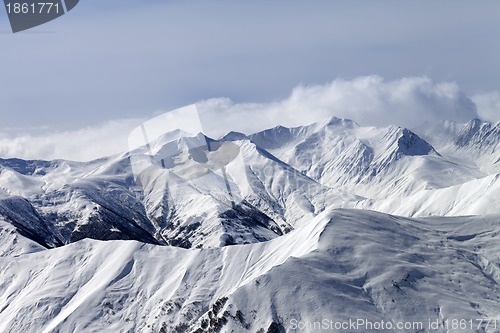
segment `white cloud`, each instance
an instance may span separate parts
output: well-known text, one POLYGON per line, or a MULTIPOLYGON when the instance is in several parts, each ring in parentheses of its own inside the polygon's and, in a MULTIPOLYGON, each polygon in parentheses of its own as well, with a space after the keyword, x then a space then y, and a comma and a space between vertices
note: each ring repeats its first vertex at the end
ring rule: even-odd
POLYGON ((49 160, 62 158, 65 159, 81 161, 90 160, 128 150, 127 149, 127 141, 128 133, 134 128, 139 125, 142 121, 137 119, 125 119, 103 123, 93 127, 87 127, 72 131, 50 132, 35 134, 18 135, 8 134, 0 135, 0 156, 3 158, 13 157, 27 159, 42 159, 49 160))
MULTIPOLYGON (((398 80, 387 81, 377 76, 367 76, 349 80, 338 79, 323 85, 301 85, 293 89, 288 98, 267 103, 235 103, 227 98, 216 98, 200 101, 197 105, 203 132, 212 137, 217 138, 232 130, 248 134, 278 125, 295 126, 321 121, 332 116, 352 119, 361 125, 370 125, 385 126, 393 124, 413 128, 428 120, 432 121, 449 120, 465 122, 478 116, 475 102, 479 107, 479 116, 488 120, 498 119, 498 109, 500 94, 492 93, 474 96, 475 103, 464 93, 456 83, 435 83, 427 77, 411 77, 398 80)), ((61 158, 77 160, 88 160, 127 150, 128 135, 136 126, 149 119, 126 119, 107 122, 97 126, 71 131, 30 135, 0 135, 0 156, 30 159, 48 159, 61 158)), ((171 130, 178 122, 170 121, 168 126, 171 130)))
POLYGON ((323 120, 332 116, 351 119, 362 125, 373 125, 382 126, 393 124, 413 128, 428 120, 432 121, 449 120, 465 122, 477 116, 476 107, 472 100, 465 95, 456 83, 435 83, 426 77, 411 77, 387 82, 379 76, 367 76, 349 80, 338 79, 324 85, 297 86, 285 100, 262 104, 251 103, 235 104, 228 99, 211 99, 199 103, 205 131, 215 137, 230 130, 250 133, 277 125, 296 126, 323 120))
POLYGON ((487 93, 477 94, 471 97, 477 106, 479 117, 482 119, 494 122, 500 121, 500 92, 489 92, 487 93))
MULTIPOLYGON (((75 10, 61 18, 22 34, 0 33, 0 61, 4 64, 25 64, 25 66, 3 66, 0 77, 0 117, 3 126, 38 126, 48 124, 59 126, 69 123, 87 124, 124 117, 141 117, 144 111, 162 107, 168 109, 216 96, 230 96, 246 101, 264 101, 283 96, 298 82, 311 83, 326 82, 336 77, 351 78, 368 73, 376 73, 392 80, 413 73, 426 74, 438 80, 456 80, 467 90, 497 90, 500 71, 497 58, 500 51, 498 16, 500 1, 487 1, 479 5, 474 1, 365 1, 361 7, 356 1, 316 1, 313 7, 306 1, 230 1, 188 1, 82 0, 75 10), (43 66, 38 65, 33 59, 43 59, 43 66)), ((0 19, 2 30, 8 30, 8 21, 0 19)))

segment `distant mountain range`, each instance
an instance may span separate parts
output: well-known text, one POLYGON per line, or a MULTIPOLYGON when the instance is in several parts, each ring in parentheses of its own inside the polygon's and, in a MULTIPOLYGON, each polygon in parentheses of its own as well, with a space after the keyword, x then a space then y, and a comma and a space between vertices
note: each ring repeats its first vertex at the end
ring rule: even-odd
POLYGON ((191 135, 180 131, 168 133, 152 144, 153 164, 137 178, 132 172, 131 161, 148 154, 144 151, 134 151, 85 163, 60 160, 48 161, 9 159, 0 160, 0 216, 13 225, 25 236, 44 246, 53 247, 88 238, 103 240, 121 239, 184 247, 216 247, 233 244, 253 243, 272 239, 305 224, 328 207, 369 209, 408 216, 488 214, 498 212, 500 193, 500 126, 475 119, 466 124, 453 123, 427 124, 413 131, 395 126, 385 128, 361 127, 351 120, 332 118, 324 122, 296 128, 277 127, 247 136, 233 131, 218 141, 208 138, 200 133, 191 135), (209 162, 199 160, 204 153, 225 168, 225 176, 211 171, 209 162), (224 161, 224 150, 237 149, 229 161, 224 161), (187 182, 184 172, 199 173, 187 182))
MULTIPOLYGON (((319 332, 318 321, 345 322, 349 319, 391 323, 386 332, 447 332, 453 319, 474 320, 475 327, 467 331, 496 332, 500 327, 500 258, 500 125, 474 119, 464 125, 452 122, 428 123, 413 129, 392 126, 383 128, 358 126, 353 120, 334 118, 294 129, 280 126, 250 135, 232 132, 216 140, 201 133, 169 132, 142 148, 88 162, 0 159, 0 332, 319 332), (411 330, 396 329, 397 323, 421 322, 424 327, 411 330), (488 319, 498 325, 486 327, 475 319, 488 319), (439 329, 429 329, 429 322, 438 322, 439 329)), ((371 332, 365 326, 356 331, 371 332)))

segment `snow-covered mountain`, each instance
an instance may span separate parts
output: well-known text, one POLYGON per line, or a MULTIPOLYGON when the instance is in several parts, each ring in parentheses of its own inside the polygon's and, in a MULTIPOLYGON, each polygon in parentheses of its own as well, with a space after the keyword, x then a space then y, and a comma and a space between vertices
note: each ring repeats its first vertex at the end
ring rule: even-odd
MULTIPOLYGON (((0 332, 320 332, 316 325, 324 320, 342 323, 360 319, 373 323, 385 322, 395 326, 383 332, 446 332, 453 319, 473 319, 473 328, 462 331, 498 332, 493 325, 499 318, 500 301, 499 216, 477 217, 410 219, 361 210, 327 210, 304 226, 268 242, 211 249, 186 249, 158 246, 132 241, 103 241, 85 240, 49 251, 28 245, 29 241, 18 242, 17 256, 0 257, 0 332), (412 329, 395 329, 398 323, 411 323, 412 329), (428 328, 429 321, 436 324, 436 329, 428 328)), ((349 331, 376 332, 362 325, 349 331)))
POLYGON ((498 199, 500 166, 498 144, 500 136, 499 127, 476 119, 467 124, 446 123, 423 127, 422 132, 427 141, 408 129, 393 126, 385 128, 361 127, 352 121, 333 117, 324 122, 296 128, 277 127, 248 136, 234 132, 217 141, 200 134, 193 135, 180 131, 165 134, 150 145, 149 150, 141 149, 89 162, 0 160, 0 214, 26 236, 45 246, 53 247, 87 238, 103 240, 119 239, 185 247, 213 247, 270 240, 308 222, 327 207, 372 209, 409 216, 480 214, 497 212, 496 206, 488 203, 498 199), (133 172, 133 166, 141 165, 141 173, 133 172))
POLYGON ((349 191, 370 198, 385 198, 396 195, 407 195, 423 189, 447 187, 486 176, 481 171, 468 166, 455 163, 435 150, 432 146, 410 130, 393 126, 387 128, 361 127, 350 121, 334 118, 325 123, 292 129, 279 127, 252 135, 251 139, 294 167, 319 182, 333 188, 345 188, 349 191))
POLYGON ((415 129, 429 142, 441 152, 452 158, 456 158, 461 164, 470 163, 468 164, 487 173, 500 173, 500 157, 498 152, 500 148, 500 121, 495 124, 482 121, 478 119, 474 119, 464 124, 449 121, 445 121, 440 123, 431 123, 427 122, 415 129))
MULTIPOLYGON (((500 234, 500 125, 474 119, 464 125, 451 122, 427 124, 412 130, 395 126, 383 128, 358 126, 354 121, 334 117, 322 122, 294 128, 278 127, 250 135, 232 132, 217 141, 200 133, 170 132, 132 151, 88 162, 0 159, 0 332, 317 332, 314 328, 293 329, 295 323, 309 323, 324 319, 344 321, 354 318, 390 322, 438 320, 440 327, 437 331, 425 327, 418 332, 445 332, 444 320, 485 318, 500 321, 498 238, 500 234)), ((494 327, 469 331, 496 332, 494 327)))

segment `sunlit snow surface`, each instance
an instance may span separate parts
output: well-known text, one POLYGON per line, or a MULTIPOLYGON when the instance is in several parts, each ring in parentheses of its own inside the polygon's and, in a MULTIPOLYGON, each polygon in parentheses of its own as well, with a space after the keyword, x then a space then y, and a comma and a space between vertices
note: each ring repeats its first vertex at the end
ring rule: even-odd
MULTIPOLYGON (((477 325, 461 332, 500 332, 500 148, 500 125, 483 122, 427 124, 413 131, 395 126, 385 128, 361 127, 349 120, 332 118, 324 122, 296 128, 278 127, 248 136, 234 132, 215 142, 199 133, 172 132, 160 137, 147 152, 141 149, 89 162, 0 160, 0 332, 320 332, 312 323, 363 319, 371 322, 422 323, 422 330, 385 330, 389 332, 457 332, 442 325, 456 319, 477 325), (135 158, 156 162, 141 169, 140 175, 134 174, 130 162, 135 158), (203 150, 189 148, 202 139, 222 149, 203 150), (481 320, 492 320, 489 326, 477 327, 481 320), (428 328, 429 322, 439 322, 438 330, 428 328)), ((348 332, 371 331, 362 328, 348 332)))
MULTIPOLYGON (((321 214, 307 225, 269 242, 212 249, 184 249, 143 244, 133 241, 107 241, 84 240, 58 249, 40 251, 35 247, 26 252, 25 241, 20 242, 22 250, 0 258, 0 332, 152 332, 177 332, 183 327, 187 333, 205 326, 205 332, 219 328, 223 332, 255 332, 262 328, 266 330, 274 323, 288 332, 313 332, 317 330, 292 330, 294 321, 347 320, 361 318, 373 321, 405 322, 454 319, 500 319, 500 261, 498 256, 500 240, 500 216, 410 219, 361 210, 333 210, 321 214)), ((496 332, 491 326, 486 332, 496 332)))
POLYGON ((426 141, 410 130, 393 126, 385 128, 361 127, 349 120, 332 118, 324 122, 296 128, 278 127, 248 136, 233 132, 217 142, 200 134, 191 134, 180 131, 167 133, 151 144, 149 151, 138 150, 89 162, 0 160, 0 215, 30 238, 52 247, 88 238, 103 240, 121 239, 184 247, 210 247, 259 242, 275 238, 305 224, 328 207, 369 209, 406 216, 448 216, 493 214, 499 212, 500 201, 500 125, 473 120, 467 124, 443 123, 422 128, 426 141), (131 161, 155 161, 142 167, 139 175, 132 172, 131 161), (217 147, 211 151, 200 149, 200 142, 217 147))

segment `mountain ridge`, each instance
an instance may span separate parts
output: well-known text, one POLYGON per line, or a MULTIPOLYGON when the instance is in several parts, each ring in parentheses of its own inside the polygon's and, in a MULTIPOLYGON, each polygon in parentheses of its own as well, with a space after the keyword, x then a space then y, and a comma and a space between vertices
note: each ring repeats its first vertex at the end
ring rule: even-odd
POLYGON ((352 331, 370 332, 369 324, 386 325, 384 332, 403 332, 397 325, 414 325, 404 331, 426 332, 448 331, 454 319, 482 318, 471 330, 493 333, 500 310, 500 238, 500 174, 496 144, 500 136, 494 126, 473 121, 468 124, 435 124, 420 131, 391 126, 383 128, 359 126, 353 122, 332 117, 323 122, 291 129, 279 127, 248 136, 233 132, 216 141, 204 135, 176 131, 161 136, 155 141, 127 152, 89 162, 0 160, 0 332, 50 333, 63 332, 211 333, 215 332, 316 333, 320 327, 337 331, 344 323, 364 321, 352 331))
POLYGON ((393 126, 382 128, 360 126, 351 120, 333 117, 321 122, 293 128, 280 126, 250 135, 232 132, 216 141, 200 133, 193 135, 178 130, 160 137, 148 147, 88 162, 54 161, 26 161, 19 159, 0 159, 0 186, 4 193, 0 200, 0 215, 45 246, 58 246, 89 237, 102 240, 133 239, 154 244, 168 244, 186 247, 215 247, 234 244, 259 242, 272 239, 299 227, 328 207, 374 209, 389 213, 393 211, 409 216, 426 216, 432 214, 456 214, 477 212, 466 207, 470 200, 459 193, 473 184, 485 184, 487 191, 481 194, 482 201, 492 200, 498 191, 495 178, 491 178, 491 183, 479 181, 500 172, 493 162, 487 168, 475 166, 468 156, 457 160, 457 152, 468 152, 473 149, 480 160, 488 162, 500 158, 494 154, 500 137, 498 126, 475 119, 464 125, 447 122, 425 127, 424 135, 428 142, 409 129, 393 126), (429 201, 433 193, 448 193, 449 201, 441 202, 444 207, 453 205, 462 209, 438 209, 429 201), (17 215, 15 210, 30 211, 28 220, 39 221, 32 225, 17 215), (488 137, 487 146, 478 137, 488 137), (140 169, 134 169, 135 161, 139 161, 140 169), (468 145, 456 145, 466 140, 468 145))
MULTIPOLYGON (((327 209, 312 221, 288 234, 268 242, 208 249, 184 249, 169 246, 165 247, 133 241, 98 241, 88 239, 49 251, 28 247, 17 257, 0 257, 0 263, 9 269, 0 269, 0 281, 9 281, 9 290, 0 288, 0 298, 6 301, 0 312, 0 331, 31 332, 73 331, 100 332, 107 329, 140 332, 214 332, 251 332, 279 330, 290 332, 317 332, 316 328, 304 324, 330 319, 341 322, 359 318, 375 322, 419 322, 438 321, 442 330, 445 319, 482 317, 487 320, 497 318, 499 301, 498 237, 500 228, 498 216, 409 219, 370 211, 344 209, 327 209), (296 326, 299 321, 305 325, 300 329, 296 326)), ((421 332, 432 332, 427 326, 422 326, 421 332)), ((387 332, 401 332, 394 327, 387 332)), ((490 326, 485 332, 494 332, 490 326)))

